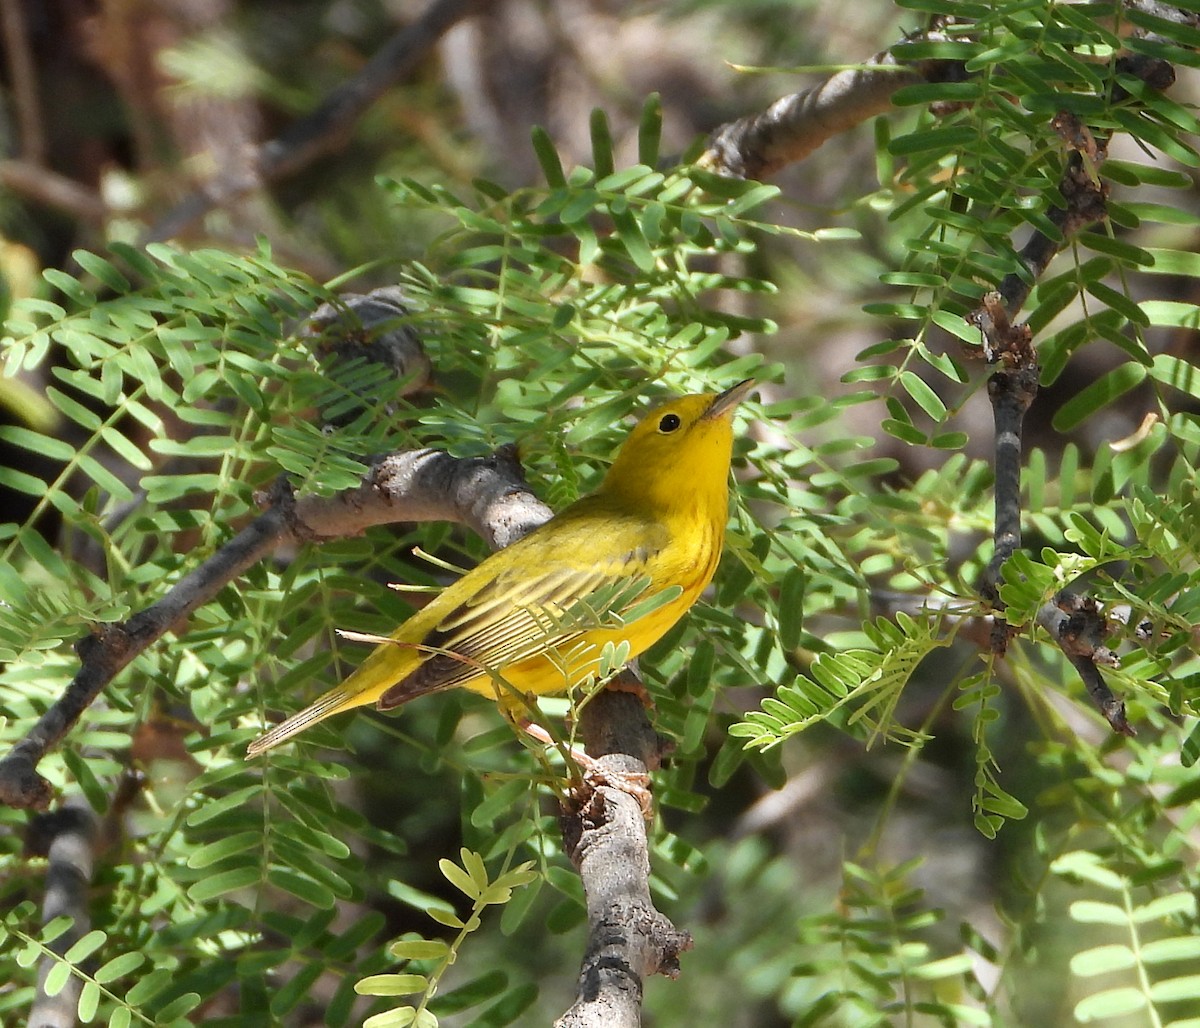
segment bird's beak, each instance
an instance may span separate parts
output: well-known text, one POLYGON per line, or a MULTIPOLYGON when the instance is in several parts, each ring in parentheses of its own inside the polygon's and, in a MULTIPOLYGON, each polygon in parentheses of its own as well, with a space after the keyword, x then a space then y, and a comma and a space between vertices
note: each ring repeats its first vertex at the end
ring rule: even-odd
POLYGON ((756 384, 755 379, 746 379, 717 395, 702 416, 702 420, 714 420, 725 415, 744 399, 756 384))

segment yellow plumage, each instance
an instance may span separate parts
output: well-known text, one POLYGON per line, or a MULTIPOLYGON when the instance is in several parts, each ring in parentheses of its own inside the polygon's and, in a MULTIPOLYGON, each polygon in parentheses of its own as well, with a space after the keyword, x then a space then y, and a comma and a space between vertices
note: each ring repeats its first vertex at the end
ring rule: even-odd
POLYGON ((511 705, 515 693, 559 693, 596 673, 605 644, 628 642, 630 659, 648 648, 679 620, 711 580, 721 555, 727 512, 727 484, 732 447, 732 411, 754 383, 747 380, 720 394, 683 396, 652 411, 634 427, 600 487, 516 543, 488 557, 406 621, 343 682, 251 744, 247 754, 253 757, 333 714, 370 703, 386 710, 430 692, 461 685, 511 705), (660 605, 635 620, 590 622, 578 612, 591 600, 615 592, 625 594, 615 613, 626 612, 658 594, 660 605))

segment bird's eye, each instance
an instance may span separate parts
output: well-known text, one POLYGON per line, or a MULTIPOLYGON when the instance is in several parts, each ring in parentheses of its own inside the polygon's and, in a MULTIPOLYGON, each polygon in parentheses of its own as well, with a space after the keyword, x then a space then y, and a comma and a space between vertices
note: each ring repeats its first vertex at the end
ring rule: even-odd
POLYGON ((663 434, 668 434, 677 430, 682 424, 680 417, 673 413, 668 413, 661 418, 658 427, 658 431, 663 434))

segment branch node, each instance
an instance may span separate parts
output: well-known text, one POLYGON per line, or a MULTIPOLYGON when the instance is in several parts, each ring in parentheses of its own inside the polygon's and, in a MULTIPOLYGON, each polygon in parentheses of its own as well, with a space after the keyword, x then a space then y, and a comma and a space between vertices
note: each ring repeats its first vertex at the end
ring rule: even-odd
POLYGON ((1108 688, 1100 672, 1099 665, 1120 666, 1115 654, 1100 642, 1108 635, 1109 625, 1098 604, 1093 598, 1063 590, 1039 610, 1037 620, 1050 634, 1076 670, 1097 707, 1116 733, 1131 737, 1137 733, 1127 720, 1125 704, 1108 688))

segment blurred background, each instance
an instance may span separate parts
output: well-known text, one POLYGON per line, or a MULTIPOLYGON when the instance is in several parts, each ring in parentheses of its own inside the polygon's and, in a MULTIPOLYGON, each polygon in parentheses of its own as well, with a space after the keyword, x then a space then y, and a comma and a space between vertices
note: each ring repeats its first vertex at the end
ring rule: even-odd
MULTIPOLYGON (((249 251, 265 237, 278 261, 324 281, 351 271, 356 292, 395 282, 405 262, 423 257, 439 225, 388 200, 375 181, 380 174, 465 188, 478 176, 515 190, 542 180, 529 131, 544 126, 567 168, 591 162, 590 111, 607 111, 620 167, 637 159, 637 126, 648 93, 662 96, 664 154, 682 154, 717 127, 819 80, 818 68, 860 61, 922 26, 918 17, 879 0, 849 6, 820 0, 556 0, 458 4, 404 0, 1 0, 4 104, 0 109, 0 286, 3 302, 50 292, 40 272, 55 268, 78 274, 72 251, 168 237, 183 246, 249 251), (359 116, 343 120, 313 155, 265 181, 254 154, 267 140, 286 139, 327 97, 360 74, 388 41, 438 7, 453 21, 359 116)), ((704 810, 666 810, 655 871, 659 906, 697 938, 678 983, 648 982, 646 1024, 767 1028, 804 1023, 823 997, 843 986, 836 969, 848 911, 904 923, 937 954, 971 948, 979 981, 990 990, 1001 972, 1017 976, 1010 1024, 1046 1028, 1069 1023, 1072 994, 1061 953, 1070 952, 1067 889, 1048 885, 1045 838, 1071 830, 1074 808, 1060 804, 1063 766, 1038 759, 1041 739, 1021 698, 1001 697, 992 748, 1007 791, 1039 809, 1037 818, 1010 821, 994 842, 975 831, 971 806, 976 754, 969 723, 933 706, 971 653, 969 647, 935 654, 906 688, 898 718, 908 725, 932 720, 936 738, 916 755, 887 745, 869 749, 824 724, 792 740, 761 767, 744 766, 718 790, 696 776, 704 810), (1035 932, 1012 931, 1030 904, 1044 905, 1035 932)), ((735 346, 786 366, 785 385, 769 387, 773 398, 844 395, 856 354, 899 330, 861 308, 897 296, 878 276, 903 263, 908 228, 889 218, 871 124, 838 137, 775 180, 783 192, 762 217, 801 229, 853 228, 860 238, 820 249, 781 236, 764 237, 741 271, 776 283, 776 294, 745 301, 750 312, 779 323, 775 335, 742 337, 735 346)), ((465 841, 477 788, 444 764, 402 762, 394 736, 353 729, 365 773, 338 786, 342 803, 405 841, 407 852, 372 852, 378 878, 432 894, 448 893, 435 864, 465 841)), ((540 995, 517 1023, 546 1024, 569 1003, 579 958, 580 918, 541 898, 546 911, 512 937, 491 926, 463 958, 471 968, 502 967, 514 981, 538 983, 540 995)), ((1149 394, 1135 391, 1067 436, 1048 425, 1060 402, 1125 358, 1117 348, 1085 347, 1029 415, 1029 436, 1055 460, 1068 440, 1086 452, 1130 434, 1141 421, 1149 394)), ((936 450, 904 446, 878 431, 879 407, 865 404, 811 434, 875 435, 877 453, 898 459, 894 482, 910 482, 943 459, 936 450)), ((50 427, 54 418, 38 373, 0 381, 0 420, 50 427)), ((991 415, 983 390, 974 389, 950 423, 969 436, 968 454, 989 455, 991 415)), ((376 901, 390 935, 431 929, 398 889, 376 901)), ((914 1010, 892 1014, 844 1007, 828 1024, 939 1023, 914 1010)), ((447 712, 429 702, 406 711, 405 734, 436 739, 447 712)), ((337 976, 317 981, 287 1024, 318 1024, 337 976)), ((1108 745, 1107 730, 1063 701, 1057 713, 1092 748, 1108 745)), ((1194 249, 1196 226, 1182 220, 1140 243, 1194 249)), ((1152 345, 1190 360, 1196 343, 1190 333, 1162 333, 1152 345)), ((182 757, 148 731, 138 742, 147 765, 182 757)), ((1195 278, 1155 282, 1158 297, 1194 302, 1195 278)), ((6 521, 22 522, 28 498, 0 491, 6 521)), ((35 459, 4 444, 0 463, 38 473, 35 459)), ((1187 68, 1171 96, 1184 105, 1196 99, 1196 75, 1187 68)), ((765 693, 748 689, 726 701, 730 710, 753 709, 765 693)), ((972 552, 988 527, 965 525, 961 551, 972 552)), ((1168 202, 1195 213, 1197 192, 1170 191, 1168 202)), ((193 1020, 236 1017, 217 1003, 193 1020)), ((819 634, 847 627, 832 620, 805 628, 819 634)), ((14 882, 10 864, 8 899, 32 895, 14 882)), ((187 778, 185 760, 160 785, 187 778)), ((916 112, 898 112, 893 135, 916 112)))

